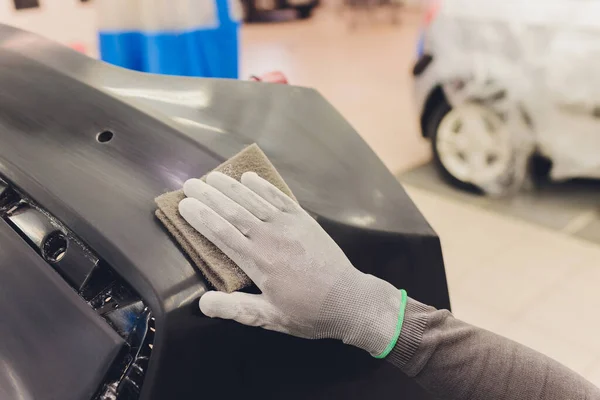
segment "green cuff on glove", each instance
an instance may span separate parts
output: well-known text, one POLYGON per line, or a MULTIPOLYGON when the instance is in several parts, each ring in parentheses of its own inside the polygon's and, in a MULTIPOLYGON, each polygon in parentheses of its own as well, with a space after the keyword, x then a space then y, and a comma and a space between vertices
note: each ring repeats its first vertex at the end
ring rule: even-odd
POLYGON ((373 356, 378 359, 382 359, 386 357, 392 350, 395 346, 401 333, 407 301, 407 292, 403 289, 400 290, 401 296, 401 301, 400 305, 398 318, 394 334, 390 342, 381 354, 373 356))

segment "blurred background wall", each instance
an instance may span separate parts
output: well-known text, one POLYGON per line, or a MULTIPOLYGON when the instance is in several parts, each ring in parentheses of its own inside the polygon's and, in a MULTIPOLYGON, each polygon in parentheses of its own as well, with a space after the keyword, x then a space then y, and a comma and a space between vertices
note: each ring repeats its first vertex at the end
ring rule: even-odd
POLYGON ((67 0, 2 0, 0 4, 0 21, 24 29, 34 32, 75 48, 93 57, 98 55, 97 45, 98 45, 96 18, 96 14, 93 1, 67 0))

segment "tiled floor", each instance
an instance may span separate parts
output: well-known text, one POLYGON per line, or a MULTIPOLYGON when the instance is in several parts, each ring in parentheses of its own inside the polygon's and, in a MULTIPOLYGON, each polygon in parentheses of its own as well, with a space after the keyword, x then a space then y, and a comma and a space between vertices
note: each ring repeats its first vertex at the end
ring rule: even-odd
POLYGON ((441 238, 454 314, 466 321, 506 336, 557 359, 600 385, 600 343, 598 339, 600 299, 597 288, 600 283, 600 246, 485 210, 473 205, 440 196, 408 185, 408 192, 441 238))
MULTIPOLYGON (((509 337, 557 359, 600 385, 600 296, 597 289, 600 284, 600 246, 459 201, 454 198, 409 186, 406 190, 441 237, 454 312, 459 318, 509 337)), ((286 73, 292 83, 315 87, 339 109, 395 174, 429 159, 428 144, 419 138, 414 107, 411 101, 411 80, 408 72, 414 59, 415 42, 420 17, 418 12, 405 12, 400 26, 381 23, 364 23, 353 31, 348 30, 346 20, 331 9, 320 12, 313 20, 285 24, 244 27, 243 36, 243 75, 279 69, 286 73)))

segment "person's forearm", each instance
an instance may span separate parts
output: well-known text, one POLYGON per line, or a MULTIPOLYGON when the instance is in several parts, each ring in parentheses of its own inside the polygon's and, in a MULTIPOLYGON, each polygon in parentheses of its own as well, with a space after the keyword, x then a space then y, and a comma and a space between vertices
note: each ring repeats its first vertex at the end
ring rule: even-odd
POLYGON ((578 400, 600 399, 600 390, 579 375, 551 359, 531 349, 505 338, 455 319, 449 311, 434 309, 409 298, 406 310, 401 334, 394 348, 386 359, 414 379, 426 390, 438 397, 444 399, 497 400, 501 399, 578 400))

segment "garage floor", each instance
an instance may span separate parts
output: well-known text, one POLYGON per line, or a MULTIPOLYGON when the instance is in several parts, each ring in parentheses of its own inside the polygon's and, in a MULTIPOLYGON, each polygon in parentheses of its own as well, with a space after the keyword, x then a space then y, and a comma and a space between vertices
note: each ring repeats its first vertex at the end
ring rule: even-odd
MULTIPOLYGON (((600 283, 600 246, 519 215, 530 212, 518 205, 483 207, 475 201, 467 201, 445 190, 432 190, 436 175, 425 173, 404 186, 428 220, 441 237, 454 312, 459 318, 504 335, 538 350, 564 363, 600 386, 600 342, 597 338, 600 327, 600 318, 589 318, 598 314, 600 303, 597 288, 600 283)), ((243 77, 277 69, 285 72, 292 83, 316 88, 340 110, 394 173, 401 173, 426 162, 430 157, 428 144, 419 137, 411 92, 410 68, 414 59, 416 39, 421 18, 418 11, 405 11, 399 26, 361 19, 357 29, 349 30, 347 19, 330 6, 320 11, 312 20, 276 25, 252 25, 243 29, 243 77)), ((561 205, 553 213, 535 216, 550 225, 565 219, 561 205)), ((569 189, 559 194, 547 193, 541 201, 553 204, 557 198, 570 198, 569 189)))
POLYGON ((518 195, 505 198, 494 198, 471 194, 453 188, 441 179, 434 166, 430 162, 420 166, 401 173, 397 175, 402 183, 412 185, 461 202, 468 203, 501 214, 524 220, 543 227, 590 241, 600 245, 600 181, 584 180, 577 180, 560 183, 554 183, 546 181, 539 181, 520 191, 518 195))

